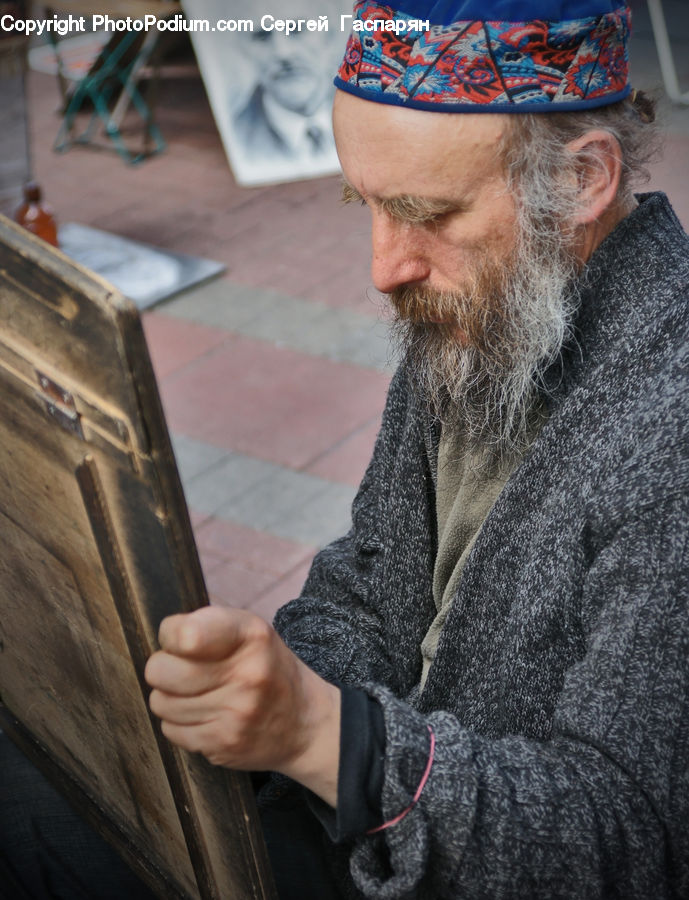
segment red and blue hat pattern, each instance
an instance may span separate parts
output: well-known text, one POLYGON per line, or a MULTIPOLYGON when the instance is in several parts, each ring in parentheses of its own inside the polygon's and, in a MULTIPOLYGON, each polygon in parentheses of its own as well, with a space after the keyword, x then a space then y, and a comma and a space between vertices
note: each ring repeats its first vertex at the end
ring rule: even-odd
MULTIPOLYGON (((540 112, 580 109, 613 103, 629 94, 627 48, 630 29, 630 10, 626 6, 600 15, 561 21, 538 20, 526 22, 486 21, 461 21, 446 25, 432 25, 428 31, 352 31, 335 84, 340 88, 374 101, 437 111, 540 112)), ((409 14, 369 0, 361 0, 355 4, 354 17, 364 22, 379 20, 417 21, 409 14)))

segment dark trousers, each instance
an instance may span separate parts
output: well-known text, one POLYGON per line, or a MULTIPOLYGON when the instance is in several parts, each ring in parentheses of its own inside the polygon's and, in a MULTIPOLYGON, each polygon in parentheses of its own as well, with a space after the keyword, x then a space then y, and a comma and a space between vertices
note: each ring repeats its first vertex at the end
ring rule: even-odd
MULTIPOLYGON (((76 814, 62 797, 0 731, 0 900, 152 900, 156 897, 131 871, 112 848, 76 814)), ((281 807, 262 811, 262 823, 280 900, 337 900, 340 896, 326 864, 327 844, 323 829, 304 803, 292 801, 281 807)))

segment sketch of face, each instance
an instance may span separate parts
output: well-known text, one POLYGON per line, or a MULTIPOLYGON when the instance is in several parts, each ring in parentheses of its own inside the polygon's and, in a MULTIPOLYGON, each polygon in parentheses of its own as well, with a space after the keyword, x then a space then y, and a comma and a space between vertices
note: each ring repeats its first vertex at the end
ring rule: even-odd
POLYGON ((323 101, 330 82, 324 75, 324 37, 323 33, 303 31, 287 35, 283 32, 258 30, 253 32, 251 52, 256 64, 258 79, 265 92, 286 109, 304 115, 311 115, 323 101))

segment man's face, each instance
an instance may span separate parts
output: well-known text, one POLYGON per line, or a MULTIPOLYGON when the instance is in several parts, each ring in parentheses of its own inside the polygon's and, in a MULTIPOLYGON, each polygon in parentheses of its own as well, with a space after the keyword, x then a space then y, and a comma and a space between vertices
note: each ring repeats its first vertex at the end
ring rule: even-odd
POLYGON ((338 91, 334 113, 335 135, 345 179, 345 199, 362 199, 372 211, 373 275, 376 288, 389 295, 397 316, 397 328, 409 367, 437 414, 459 417, 477 443, 496 445, 501 452, 522 442, 540 368, 559 352, 571 312, 566 302, 574 266, 559 228, 544 229, 536 213, 517 201, 508 185, 500 151, 506 117, 497 115, 432 113, 373 103, 338 91))
POLYGON ((432 113, 366 101, 337 91, 334 113, 335 135, 344 177, 371 209, 373 250, 372 273, 374 284, 381 292, 389 294, 401 286, 420 285, 440 291, 454 290, 467 283, 488 258, 507 258, 515 245, 516 205, 507 186, 497 150, 504 126, 504 118, 493 114, 462 114, 432 113), (416 214, 417 200, 429 207, 427 220, 416 214))

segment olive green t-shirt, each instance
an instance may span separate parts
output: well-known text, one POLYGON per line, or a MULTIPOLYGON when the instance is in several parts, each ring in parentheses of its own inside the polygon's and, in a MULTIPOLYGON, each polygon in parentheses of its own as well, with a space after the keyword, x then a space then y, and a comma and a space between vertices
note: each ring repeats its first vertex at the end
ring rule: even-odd
POLYGON ((438 541, 438 550, 434 569, 433 594, 437 613, 421 645, 423 664, 421 683, 422 689, 435 654, 441 630, 460 581, 463 569, 483 524, 496 500, 511 474, 518 466, 546 419, 545 407, 540 407, 531 417, 526 449, 488 462, 480 452, 468 449, 465 435, 459 428, 444 426, 439 447, 436 498, 438 541))

